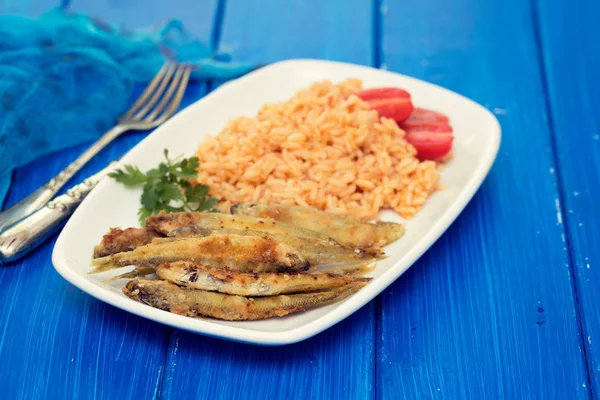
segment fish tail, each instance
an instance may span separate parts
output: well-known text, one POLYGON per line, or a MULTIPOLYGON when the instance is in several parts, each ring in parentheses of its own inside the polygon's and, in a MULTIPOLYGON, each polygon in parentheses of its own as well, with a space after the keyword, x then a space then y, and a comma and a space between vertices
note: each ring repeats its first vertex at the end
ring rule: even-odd
POLYGON ((344 264, 336 263, 324 265, 319 265, 310 272, 321 273, 330 273, 340 275, 356 275, 365 274, 373 271, 376 265, 373 260, 367 260, 369 261, 364 261, 344 264))
POLYGON ((404 224, 389 222, 380 222, 375 223, 375 228, 378 232, 379 236, 386 238, 387 244, 396 240, 403 236, 405 232, 405 226, 404 224))
POLYGON ((97 258, 92 261, 92 267, 93 267, 92 271, 88 272, 90 274, 94 274, 103 272, 122 267, 122 266, 118 264, 113 256, 107 256, 105 257, 97 258))
POLYGON ((144 277, 155 272, 155 269, 151 267, 135 267, 135 269, 129 272, 118 275, 102 282, 105 284, 121 279, 125 279, 125 278, 129 279, 133 278, 144 277))
POLYGON ((370 280, 369 278, 365 278, 365 280, 357 280, 340 287, 332 289, 328 291, 314 293, 314 305, 325 305, 330 304, 334 302, 342 300, 350 296, 355 293, 362 288, 367 285, 370 280))
POLYGON ((364 259, 372 259, 373 261, 377 261, 385 259, 387 257, 384 252, 380 249, 376 248, 368 248, 370 249, 366 249, 358 250, 357 254, 359 258, 364 259))
POLYGON ((323 271, 321 272, 328 273, 338 275, 355 276, 359 276, 364 275, 371 272, 375 269, 375 263, 368 264, 360 264, 343 267, 335 268, 323 271))

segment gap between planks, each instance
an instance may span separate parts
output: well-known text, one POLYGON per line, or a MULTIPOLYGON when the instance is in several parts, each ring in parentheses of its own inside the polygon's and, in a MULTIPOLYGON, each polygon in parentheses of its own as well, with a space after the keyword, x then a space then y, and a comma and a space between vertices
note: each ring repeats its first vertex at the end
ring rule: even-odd
MULTIPOLYGON (((557 142, 553 108, 550 101, 549 85, 547 69, 543 55, 541 28, 539 19, 538 0, 530 0, 531 11, 534 39, 536 46, 538 62, 540 73, 544 98, 544 106, 546 114, 548 117, 548 129, 550 133, 550 139, 552 154, 552 158, 555 170, 555 178, 557 182, 558 201, 557 208, 560 215, 568 215, 565 208, 566 200, 566 196, 563 182, 561 174, 561 167, 558 155, 557 142)), ((565 221, 562 225, 571 278, 571 283, 576 311, 576 316, 583 355, 585 360, 586 376, 586 386, 589 398, 593 400, 592 382, 590 368, 590 361, 585 342, 585 338, 579 296, 579 288, 577 283, 575 267, 576 261, 573 252, 571 232, 568 225, 565 221)))

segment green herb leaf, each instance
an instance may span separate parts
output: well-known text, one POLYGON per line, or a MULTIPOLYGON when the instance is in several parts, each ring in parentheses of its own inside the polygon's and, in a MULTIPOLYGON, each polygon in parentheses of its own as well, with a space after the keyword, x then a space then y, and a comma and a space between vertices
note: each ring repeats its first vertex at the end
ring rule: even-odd
POLYGON ((211 197, 206 199, 202 202, 201 202, 196 210, 197 211, 208 211, 213 209, 216 205, 218 201, 218 199, 214 198, 211 197))
POLYGON ((143 207, 138 210, 138 216, 140 223, 142 226, 146 226, 145 221, 146 218, 152 215, 152 210, 150 210, 144 207, 143 207))
POLYGON ((183 195, 181 190, 181 186, 175 183, 165 183, 162 187, 162 189, 160 193, 160 197, 163 202, 168 203, 171 201, 178 201, 176 200, 183 201, 183 195))
POLYGON ((161 211, 169 212, 192 211, 213 211, 218 199, 208 197, 209 187, 205 185, 194 185, 188 180, 196 176, 199 165, 199 157, 182 158, 182 156, 170 159, 165 148, 164 153, 166 161, 161 163, 155 168, 151 169, 144 173, 136 166, 127 165, 122 168, 108 175, 126 186, 136 186, 143 185, 143 191, 140 199, 141 207, 137 213, 141 223, 144 227, 146 218, 161 211))
POLYGON ((123 183, 126 186, 133 186, 141 184, 146 182, 147 178, 145 174, 140 171, 138 167, 128 165, 124 166, 124 170, 120 169, 110 173, 109 176, 117 180, 117 182, 123 183))
POLYGON ((178 166, 179 168, 173 171, 174 175, 182 179, 188 179, 192 178, 196 176, 199 165, 199 159, 196 157, 190 157, 192 158, 182 160, 178 166))
POLYGON ((194 186, 191 186, 185 189, 185 195, 187 202, 195 203, 200 202, 205 198, 208 193, 209 188, 205 185, 198 185, 194 186))
POLYGON ((159 201, 159 194, 156 186, 153 186, 150 182, 144 185, 143 192, 141 196, 141 203, 143 207, 147 209, 152 210, 156 209, 159 201))

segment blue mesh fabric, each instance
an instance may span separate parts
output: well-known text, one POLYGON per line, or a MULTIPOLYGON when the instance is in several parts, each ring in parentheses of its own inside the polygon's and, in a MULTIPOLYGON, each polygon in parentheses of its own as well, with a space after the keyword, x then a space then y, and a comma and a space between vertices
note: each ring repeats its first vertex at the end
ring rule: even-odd
POLYGON ((227 54, 214 54, 208 45, 188 37, 180 21, 172 21, 160 29, 150 31, 122 32, 92 18, 56 8, 35 20, 19 16, 0 16, 0 206, 10 183, 12 170, 33 160, 43 154, 95 139, 114 124, 116 117, 126 110, 133 83, 150 81, 167 58, 194 64, 196 67, 191 78, 225 80, 237 77, 249 71, 251 66, 231 63, 227 54))

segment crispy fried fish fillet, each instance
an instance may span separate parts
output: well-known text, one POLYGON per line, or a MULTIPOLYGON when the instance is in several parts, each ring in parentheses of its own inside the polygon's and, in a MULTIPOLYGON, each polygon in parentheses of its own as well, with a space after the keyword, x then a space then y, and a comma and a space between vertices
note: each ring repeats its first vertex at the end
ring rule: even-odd
POLYGON ((243 296, 269 296, 273 295, 326 290, 342 286, 355 282, 368 282, 371 278, 364 278, 348 275, 339 275, 331 272, 327 273, 244 273, 222 268, 215 268, 189 262, 175 262, 175 263, 159 265, 156 269, 156 273, 160 279, 168 281, 183 287, 243 296))
POLYGON ((182 288, 170 282, 153 280, 131 280, 123 289, 124 294, 133 299, 157 308, 190 317, 202 316, 235 321, 264 319, 277 316, 281 317, 288 314, 330 304, 342 300, 355 293, 368 282, 355 282, 326 291, 308 293, 251 298, 199 290, 182 288))
POLYGON ((388 222, 363 223, 354 219, 331 214, 312 208, 282 205, 274 205, 254 203, 241 203, 231 207, 231 213, 238 216, 247 216, 270 219, 283 223, 318 232, 333 239, 342 245, 353 248, 366 249, 376 249, 395 241, 403 235, 405 229, 403 224, 388 222))
POLYGON ((201 228, 194 226, 187 226, 174 229, 167 235, 170 237, 204 237, 213 234, 232 234, 246 236, 258 236, 272 239, 277 242, 286 244, 294 248, 310 262, 311 266, 316 267, 322 265, 334 266, 339 265, 347 265, 353 263, 358 263, 373 262, 382 258, 380 254, 357 249, 353 249, 342 246, 332 240, 322 240, 314 238, 309 239, 304 237, 277 235, 251 230, 244 230, 228 228, 201 228))
POLYGON ((120 253, 92 260, 92 266, 96 268, 91 273, 102 272, 123 266, 134 265, 141 267, 155 267, 161 264, 179 261, 191 261, 206 265, 217 267, 224 267, 243 272, 286 272, 307 270, 310 266, 309 262, 296 250, 291 247, 268 238, 253 236, 227 235, 215 235, 199 238, 171 238, 157 239, 152 243, 139 247, 132 251, 120 253))
POLYGON ((276 235, 302 237, 310 239, 330 240, 327 235, 292 225, 280 223, 271 219, 264 219, 241 215, 241 216, 220 213, 198 212, 189 212, 167 213, 162 212, 156 215, 146 218, 146 224, 161 233, 165 235, 176 228, 187 226, 194 226, 202 228, 216 229, 220 228, 259 231, 276 235))

